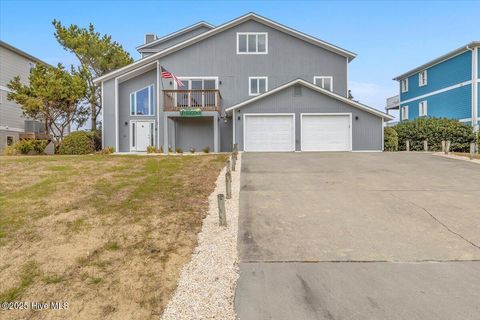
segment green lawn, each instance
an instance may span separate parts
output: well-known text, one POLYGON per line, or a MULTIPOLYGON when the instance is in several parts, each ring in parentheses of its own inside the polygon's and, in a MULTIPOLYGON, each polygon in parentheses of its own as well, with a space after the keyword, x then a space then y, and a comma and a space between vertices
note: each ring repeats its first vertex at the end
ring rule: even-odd
POLYGON ((137 156, 90 155, 86 156, 56 156, 0 157, 0 301, 68 301, 69 309, 65 311, 17 311, 1 312, 1 319, 15 319, 19 317, 42 318, 53 312, 58 316, 73 319, 157 319, 175 288, 181 266, 189 259, 208 206, 208 196, 213 190, 215 180, 226 159, 225 155, 177 156, 137 156))

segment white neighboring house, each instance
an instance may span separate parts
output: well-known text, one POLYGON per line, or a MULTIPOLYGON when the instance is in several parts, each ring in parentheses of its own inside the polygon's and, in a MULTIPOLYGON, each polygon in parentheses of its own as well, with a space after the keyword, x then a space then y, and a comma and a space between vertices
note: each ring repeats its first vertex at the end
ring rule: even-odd
POLYGON ((27 119, 23 116, 21 106, 7 99, 7 95, 10 90, 7 88, 7 84, 16 76, 20 76, 21 81, 27 83, 32 68, 38 63, 48 64, 33 56, 0 40, 0 152, 8 145, 12 144, 19 139, 20 134, 27 133, 37 134, 46 132, 44 126, 41 122, 27 119))

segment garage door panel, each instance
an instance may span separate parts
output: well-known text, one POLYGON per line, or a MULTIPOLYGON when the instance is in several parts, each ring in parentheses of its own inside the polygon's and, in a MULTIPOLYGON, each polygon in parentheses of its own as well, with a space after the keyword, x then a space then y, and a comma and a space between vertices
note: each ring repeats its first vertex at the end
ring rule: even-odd
POLYGON ((302 151, 351 151, 350 116, 348 115, 303 115, 301 121, 302 142, 301 140, 302 151))
POLYGON ((293 115, 245 115, 244 131, 245 141, 244 151, 295 151, 294 140, 294 119, 293 115))

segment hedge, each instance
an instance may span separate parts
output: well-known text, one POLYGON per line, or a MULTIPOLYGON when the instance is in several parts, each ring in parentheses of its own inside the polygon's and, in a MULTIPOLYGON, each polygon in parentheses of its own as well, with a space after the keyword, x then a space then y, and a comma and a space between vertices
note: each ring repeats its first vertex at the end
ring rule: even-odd
POLYGON ((48 142, 47 140, 33 140, 27 139, 29 140, 20 140, 15 143, 4 150, 4 154, 8 155, 23 154, 42 154, 47 146, 48 142))
POLYGON ((384 147, 385 151, 398 151, 398 135, 394 128, 390 127, 386 127, 384 130, 384 147))
POLYGON ((469 152, 470 143, 475 141, 476 138, 471 126, 452 119, 440 118, 418 118, 412 121, 405 121, 400 123, 393 127, 398 135, 399 150, 406 150, 405 141, 410 140, 410 150, 417 151, 423 150, 423 141, 428 140, 429 150, 436 151, 441 151, 441 140, 451 140, 451 151, 462 152, 469 152))
POLYGON ((62 154, 76 155, 89 154, 93 153, 95 150, 95 140, 96 132, 77 131, 71 133, 63 139, 60 145, 59 149, 59 153, 62 154))

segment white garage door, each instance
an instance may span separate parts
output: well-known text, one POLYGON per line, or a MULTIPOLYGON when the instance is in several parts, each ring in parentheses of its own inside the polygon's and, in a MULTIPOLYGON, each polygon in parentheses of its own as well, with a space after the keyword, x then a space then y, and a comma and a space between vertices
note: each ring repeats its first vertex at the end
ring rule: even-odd
POLYGON ((295 135, 294 114, 281 114, 263 115, 245 114, 244 119, 244 151, 295 151, 295 135))
POLYGON ((301 151, 351 151, 351 114, 333 114, 329 115, 323 114, 302 114, 301 119, 301 151))

